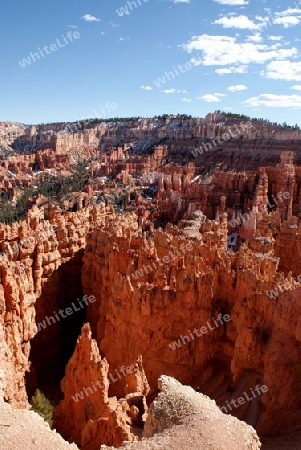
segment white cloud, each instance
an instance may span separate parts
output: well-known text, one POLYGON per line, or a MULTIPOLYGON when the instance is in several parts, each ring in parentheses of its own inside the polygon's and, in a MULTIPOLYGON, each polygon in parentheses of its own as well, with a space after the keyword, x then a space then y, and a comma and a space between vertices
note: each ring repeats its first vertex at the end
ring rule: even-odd
POLYGON ((223 5, 230 5, 234 6, 236 5, 238 6, 243 5, 247 5, 249 2, 246 0, 213 0, 216 2, 223 5))
POLYGON ((301 16, 301 9, 299 8, 288 8, 288 9, 283 11, 279 13, 276 13, 276 15, 283 16, 289 16, 295 14, 300 14, 301 16))
POLYGON ((216 36, 204 34, 197 36, 193 36, 190 42, 182 46, 189 53, 196 51, 202 51, 202 64, 206 66, 209 65, 246 65, 253 63, 262 64, 270 60, 275 59, 283 60, 285 58, 294 56, 298 53, 296 47, 288 48, 288 49, 249 42, 238 43, 236 37, 224 36, 216 36))
POLYGON ((170 88, 172 89, 167 89, 160 91, 167 94, 169 94, 176 93, 176 89, 174 88, 170 88))
POLYGON ((142 85, 141 88, 141 89, 151 91, 149 90, 153 90, 154 89, 150 86, 146 86, 142 85))
POLYGON ((287 17, 278 17, 273 19, 274 24, 283 25, 285 29, 286 28, 292 27, 297 25, 300 23, 300 19, 297 17, 293 16, 289 16, 287 17))
MULTIPOLYGON (((261 29, 269 25, 270 26, 274 25, 273 24, 272 20, 270 15, 268 16, 264 16, 256 15, 255 17, 258 22, 258 27, 261 29)), ((271 14, 270 10, 269 12, 268 10, 269 14, 270 14, 271 14)))
POLYGON ((291 89, 299 91, 301 91, 301 85, 295 85, 291 87, 291 89))
POLYGON ((226 95, 224 94, 219 93, 215 93, 213 94, 206 94, 197 98, 198 100, 202 100, 208 102, 218 102, 222 99, 219 97, 223 97, 226 95))
POLYGON ((247 41, 256 42, 262 42, 263 38, 262 37, 259 33, 255 33, 254 35, 247 36, 247 41))
POLYGON ((269 40, 274 41, 281 41, 283 38, 283 36, 274 36, 272 35, 268 37, 269 40))
POLYGON ((240 15, 238 16, 233 16, 227 17, 225 16, 219 19, 214 21, 214 24, 222 25, 224 29, 225 28, 229 28, 246 29, 252 29, 254 30, 259 29, 259 25, 256 24, 246 16, 244 15, 240 15))
POLYGON ((286 17, 295 17, 300 18, 301 14, 301 9, 299 8, 289 8, 281 12, 276 12, 275 14, 275 18, 286 17))
POLYGON ((233 85, 228 87, 228 90, 232 92, 236 92, 241 91, 248 89, 247 86, 240 84, 242 85, 233 85))
POLYGON ((301 20, 301 9, 297 8, 288 8, 288 9, 281 12, 277 12, 274 17, 273 22, 275 24, 283 25, 285 29, 286 28, 287 28, 295 26, 299 24, 301 20))
POLYGON ((181 3, 190 3, 190 0, 172 0, 174 4, 181 3))
POLYGON ((286 107, 301 108, 301 95, 287 95, 265 94, 258 95, 260 96, 250 98, 243 103, 247 105, 256 107, 260 106, 275 107, 286 107))
POLYGON ((231 66, 233 67, 216 69, 215 72, 216 73, 220 75, 236 73, 243 74, 248 73, 247 66, 236 66, 238 67, 231 66))
POLYGON ((216 73, 220 75, 229 74, 233 73, 235 69, 236 68, 219 68, 221 69, 216 69, 215 72, 216 73))
POLYGON ((178 90, 174 88, 170 88, 172 89, 167 89, 160 91, 167 94, 180 93, 186 94, 189 92, 186 90, 178 90))
POLYGON ((275 79, 279 79, 289 81, 301 81, 301 61, 295 62, 288 61, 284 60, 280 60, 278 61, 273 61, 268 64, 266 68, 266 72, 262 71, 261 75, 265 75, 268 78, 275 79))
POLYGON ((219 102, 220 100, 220 98, 212 94, 207 94, 205 95, 200 97, 197 99, 203 100, 207 102, 219 102))
POLYGON ((86 21, 96 21, 98 22, 102 20, 97 18, 96 17, 89 14, 86 14, 80 18, 84 19, 86 21))
POLYGON ((202 62, 202 59, 198 58, 192 58, 189 62, 193 64, 194 66, 198 66, 202 64, 203 60, 202 62))
POLYGON ((193 101, 193 99, 189 98, 185 98, 185 97, 181 100, 184 102, 188 102, 189 103, 193 101))
POLYGON ((75 25, 68 25, 68 27, 75 29, 78 27, 75 25))

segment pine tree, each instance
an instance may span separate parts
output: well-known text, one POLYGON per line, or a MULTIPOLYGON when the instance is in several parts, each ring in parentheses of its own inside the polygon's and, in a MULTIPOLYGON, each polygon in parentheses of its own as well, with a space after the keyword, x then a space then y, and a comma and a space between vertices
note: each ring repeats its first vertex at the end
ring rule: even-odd
POLYGON ((51 429, 52 427, 53 422, 52 418, 53 408, 49 401, 43 393, 42 393, 38 388, 30 401, 31 407, 32 405, 32 410, 39 414, 49 425, 51 429))

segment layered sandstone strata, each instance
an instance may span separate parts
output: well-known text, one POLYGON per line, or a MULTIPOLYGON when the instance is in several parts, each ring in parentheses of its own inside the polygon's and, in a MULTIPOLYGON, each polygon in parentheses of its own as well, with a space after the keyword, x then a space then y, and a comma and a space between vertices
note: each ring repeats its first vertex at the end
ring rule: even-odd
POLYGON ((301 130, 294 130, 261 122, 252 123, 248 120, 235 119, 209 113, 204 119, 186 119, 176 118, 131 120, 127 122, 95 123, 84 121, 73 123, 26 126, 13 123, 0 123, 0 136, 5 144, 20 148, 28 146, 34 148, 50 148, 59 153, 68 152, 71 148, 86 147, 99 147, 100 143, 105 146, 107 142, 114 142, 122 140, 126 143, 134 143, 140 140, 145 144, 149 141, 154 142, 167 137, 173 139, 191 139, 196 136, 208 141, 217 140, 219 144, 234 138, 249 140, 257 139, 262 141, 290 142, 301 139, 301 130))

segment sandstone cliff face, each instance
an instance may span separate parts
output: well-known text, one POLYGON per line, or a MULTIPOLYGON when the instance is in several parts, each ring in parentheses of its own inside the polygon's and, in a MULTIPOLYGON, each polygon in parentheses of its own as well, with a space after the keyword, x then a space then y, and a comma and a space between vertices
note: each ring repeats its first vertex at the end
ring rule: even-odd
MULTIPOLYGON (((233 399, 259 383, 269 386, 266 393, 243 408, 238 408, 232 413, 256 426, 260 433, 277 433, 279 429, 289 432, 300 428, 299 362, 300 358, 300 306, 301 284, 292 279, 301 274, 300 214, 301 192, 301 169, 294 164, 292 151, 299 146, 301 132, 260 127, 243 131, 241 138, 223 143, 222 149, 214 148, 199 157, 192 157, 191 149, 221 137, 234 123, 221 123, 222 118, 212 115, 203 120, 193 120, 185 126, 172 119, 156 129, 147 118, 139 123, 84 125, 73 133, 64 132, 64 126, 39 126, 7 131, 4 140, 27 153, 1 160, 0 187, 15 197, 17 188, 36 182, 35 170, 69 171, 79 152, 81 157, 98 155, 98 161, 92 161, 89 168, 92 181, 80 195, 90 197, 105 184, 113 188, 132 182, 136 189, 126 197, 130 212, 117 216, 111 206, 83 207, 77 213, 66 213, 53 209, 45 221, 43 209, 33 208, 26 220, 11 227, 0 225, 0 368, 0 395, 15 407, 28 407, 27 394, 40 384, 59 384, 85 319, 89 322, 102 359, 86 328, 73 356, 78 363, 70 362, 63 385, 65 398, 59 409, 65 429, 89 450, 100 433, 110 440, 115 426, 118 446, 126 434, 133 440, 130 424, 142 425, 147 410, 145 399, 148 389, 140 354, 152 394, 157 390, 157 377, 165 373, 202 390, 220 403, 233 399), (121 367, 136 366, 137 372, 118 377, 108 388, 105 396, 96 397, 90 411, 90 401, 84 400, 74 412, 76 424, 72 427, 68 411, 76 389, 97 375, 100 366, 103 379, 108 375, 106 363, 114 375, 121 367), (95 295, 96 301, 70 318, 45 324, 46 319, 85 295, 95 295), (290 197, 262 211, 260 207, 286 191, 290 197), (152 202, 142 197, 143 186, 152 188, 155 197, 152 202), (93 371, 87 374, 83 368, 88 363, 82 349, 87 349, 93 371), (97 408, 105 408, 107 419, 92 416, 97 408), (109 182, 92 178, 106 175, 115 178, 109 182), (207 333, 195 334, 202 327, 207 328, 207 333), (77 369, 79 373, 77 384, 73 383, 77 369), (230 317, 229 321, 218 322, 224 316, 230 317), (244 213, 248 217, 235 224, 244 213), (153 155, 146 154, 155 145, 153 155), (125 400, 112 399, 113 394, 125 400), (258 139, 263 139, 257 152, 258 139)), ((299 154, 295 151, 295 163, 299 161, 299 154)))
POLYGON ((5 148, 9 148, 9 147, 12 143, 26 132, 27 127, 21 124, 10 122, 0 122, 0 146, 5 148))
MULTIPOLYGON (((131 362, 138 353, 142 354, 145 370, 153 392, 156 388, 156 379, 162 373, 174 376, 183 382, 202 387, 217 400, 224 398, 217 386, 222 382, 225 388, 235 387, 237 396, 240 391, 241 379, 245 378, 248 390, 259 382, 267 385, 269 390, 262 396, 258 405, 259 420, 252 423, 263 433, 273 433, 285 423, 285 428, 291 431, 294 426, 282 414, 289 404, 293 415, 299 420, 301 412, 296 407, 301 394, 296 385, 298 378, 299 343, 300 285, 291 283, 290 290, 272 299, 265 293, 277 285, 277 260, 270 245, 265 253, 252 251, 247 242, 235 253, 227 251, 227 223, 222 215, 218 222, 207 220, 201 215, 193 221, 183 221, 179 229, 170 225, 163 231, 159 229, 153 232, 142 232, 142 226, 134 213, 121 218, 101 231, 96 230, 89 239, 85 253, 82 280, 85 292, 95 295, 97 301, 88 309, 87 316, 100 349, 114 369, 131 362), (232 320, 217 327, 211 326, 220 314, 230 316, 232 320), (199 337, 191 334, 195 328, 210 327, 214 329, 199 337), (283 379, 284 373, 290 381, 283 392, 283 379), (164 256, 169 256, 169 263, 163 263, 164 256), (283 355, 283 344, 288 350, 283 355)), ((260 249, 264 248, 262 238, 254 237, 249 243, 260 249)), ((111 386, 111 394, 122 395, 121 382, 111 386)), ((242 419, 248 412, 243 411, 242 419)))
MULTIPOLYGON (((162 168, 157 180, 158 192, 156 197, 158 201, 159 208, 164 212, 170 221, 175 221, 184 218, 191 218, 194 210, 200 210, 210 219, 216 219, 221 212, 227 212, 230 219, 230 223, 236 220, 241 221, 240 217, 244 214, 256 213, 257 219, 261 219, 263 213, 271 210, 279 212, 282 221, 291 220, 292 216, 296 214, 301 203, 300 198, 301 185, 299 171, 293 164, 293 152, 282 152, 280 156, 281 160, 277 167, 261 167, 254 171, 225 172, 218 167, 211 175, 206 168, 202 171, 192 163, 185 166, 170 165, 162 168), (261 211, 261 207, 266 208, 261 211)), ((249 223, 250 237, 254 236, 257 225, 249 223)), ((248 224, 243 223, 241 233, 248 224)))
MULTIPOLYGON (((131 431, 131 427, 141 412, 135 404, 135 400, 141 399, 141 406, 145 404, 145 396, 148 392, 148 384, 143 370, 141 358, 132 368, 124 373, 127 378, 127 395, 119 400, 108 397, 109 384, 113 382, 114 378, 109 372, 109 366, 106 360, 100 357, 98 348, 95 340, 91 339, 91 333, 89 325, 85 324, 82 329, 82 333, 77 342, 76 348, 66 368, 66 374, 61 384, 64 395, 64 399, 60 404, 55 413, 54 427, 61 431, 62 435, 71 442, 75 442, 84 450, 98 450, 101 444, 113 445, 117 448, 121 446, 123 441, 132 441, 137 439, 131 431)), ((125 376, 121 372, 112 373, 120 378, 125 376)))
POLYGON ((30 368, 29 358, 32 363, 30 382, 37 388, 35 374, 46 382, 54 382, 51 377, 62 377, 59 360, 66 364, 66 356, 69 358, 74 348, 74 341, 70 340, 70 335, 77 338, 83 318, 76 322, 72 321, 63 323, 59 322, 46 324, 37 335, 37 324, 43 322, 46 316, 50 317, 62 307, 66 308, 82 292, 80 280, 82 252, 86 244, 86 237, 89 230, 113 214, 111 209, 100 206, 98 209, 88 208, 76 213, 52 213, 51 221, 43 221, 44 213, 36 208, 29 214, 27 220, 11 227, 0 225, 0 276, 0 331, 2 335, 0 357, 0 368, 4 373, 3 387, 5 400, 17 407, 26 407, 28 403, 25 387, 25 374, 30 368), (63 356, 63 352, 68 346, 71 353, 63 356), (68 332, 62 338, 62 330, 67 327, 68 332), (43 357, 47 349, 47 358, 43 357))
POLYGON ((123 139, 127 144, 140 140, 147 144, 147 140, 156 141, 166 137, 177 139, 190 139, 196 136, 205 139, 222 139, 229 130, 240 139, 248 139, 274 140, 280 142, 290 142, 301 139, 301 130, 286 129, 259 122, 252 124, 247 120, 232 119, 212 114, 203 119, 187 119, 169 118, 165 120, 159 119, 141 119, 137 121, 102 123, 95 124, 84 121, 73 123, 26 126, 13 123, 0 123, 0 137, 7 146, 13 144, 18 148, 26 147, 39 148, 50 148, 59 153, 68 152, 71 148, 86 147, 97 148, 101 144, 111 143, 116 145, 116 141, 123 139))
MULTIPOLYGON (((74 348, 74 340, 67 339, 70 333, 76 337, 81 323, 67 325, 68 333, 63 333, 66 323, 55 323, 36 334, 36 325, 63 307, 67 307, 79 294, 95 295, 97 301, 88 307, 87 316, 102 353, 107 359, 113 371, 136 361, 137 355, 142 354, 152 391, 156 390, 156 380, 160 373, 166 373, 194 386, 203 385, 206 392, 218 399, 215 389, 217 377, 224 376, 228 384, 239 384, 241 378, 246 377, 253 381, 251 372, 269 387, 268 393, 261 398, 261 415, 257 425, 262 432, 274 432, 280 424, 280 413, 289 404, 297 421, 300 415, 297 405, 300 392, 294 388, 298 375, 297 365, 300 337, 298 320, 300 288, 298 284, 290 283, 290 290, 271 299, 265 293, 284 281, 286 276, 297 276, 300 269, 299 229, 296 225, 296 218, 287 216, 285 223, 278 209, 268 215, 258 215, 254 234, 244 235, 247 243, 235 252, 227 252, 229 231, 225 212, 217 214, 215 220, 209 220, 201 214, 194 218, 193 209, 186 216, 194 219, 180 221, 177 227, 169 225, 163 230, 154 230, 149 212, 145 211, 141 200, 141 211, 125 214, 116 219, 109 207, 86 208, 77 213, 50 212, 50 221, 43 221, 42 213, 35 208, 25 222, 19 225, 0 227, 1 249, 5 254, 1 256, 1 320, 5 341, 2 345, 3 390, 5 399, 15 406, 27 406, 24 377, 32 361, 31 383, 36 385, 40 381, 56 383, 62 375, 62 366, 55 377, 53 368, 58 368, 58 358, 66 364, 74 348), (219 313, 231 315, 231 321, 220 326, 199 338, 190 334, 193 330, 217 320, 219 313), (286 396, 283 395, 281 382, 284 372, 289 379, 286 396), (288 256, 286 251, 288 244, 294 251, 294 259, 288 256), (282 343, 285 335, 285 344, 289 351, 282 355, 282 343), (276 274, 280 264, 285 276, 276 274), (169 256, 169 262, 162 262, 165 256, 169 256), (47 361, 42 357, 47 348, 47 361), (68 347, 68 353, 62 355, 63 350, 68 347)), ((274 189, 286 189, 286 184, 280 176, 282 167, 270 172, 262 172, 252 205, 266 201, 268 180, 276 178, 274 189)), ((125 396, 125 380, 117 380, 110 388, 110 395, 125 396)), ((298 178, 288 163, 286 180, 298 178)), ((297 426, 281 420, 289 431, 297 426)), ((225 197, 221 202, 221 211, 226 211, 225 197)), ((289 207, 297 195, 294 187, 289 207)), ((172 213, 174 207, 172 203, 168 215, 172 213)), ((289 186, 297 185, 289 181, 289 186)))

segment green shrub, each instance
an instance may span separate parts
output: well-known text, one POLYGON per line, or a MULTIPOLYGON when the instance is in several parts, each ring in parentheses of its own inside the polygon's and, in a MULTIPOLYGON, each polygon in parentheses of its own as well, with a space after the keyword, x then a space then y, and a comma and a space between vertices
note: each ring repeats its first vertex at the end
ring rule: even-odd
POLYGON ((32 410, 39 414, 49 425, 51 429, 52 427, 53 422, 52 418, 53 408, 49 401, 43 393, 42 393, 38 388, 30 401, 31 407, 32 405, 32 410))

